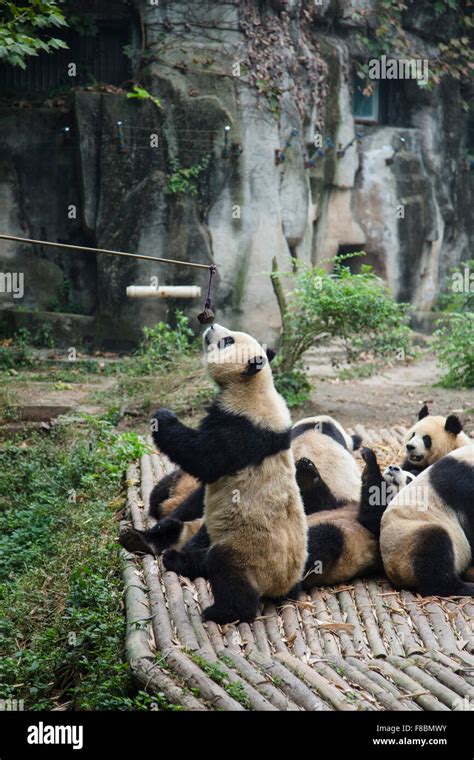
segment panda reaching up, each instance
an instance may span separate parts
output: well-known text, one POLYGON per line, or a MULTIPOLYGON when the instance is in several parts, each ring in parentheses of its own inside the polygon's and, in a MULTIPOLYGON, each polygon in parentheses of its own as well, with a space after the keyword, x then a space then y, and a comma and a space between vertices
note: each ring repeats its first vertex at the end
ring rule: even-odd
MULTIPOLYGON (((204 619, 223 624, 238 620, 249 623, 256 617, 260 597, 281 598, 289 594, 299 583, 306 559, 307 527, 303 506, 297 484, 294 460, 291 451, 291 418, 286 404, 274 387, 270 363, 271 358, 254 338, 242 332, 233 332, 215 323, 204 332, 203 340, 208 371, 221 390, 197 429, 187 428, 170 410, 160 409, 152 419, 152 435, 156 446, 184 471, 204 485, 204 519, 210 547, 195 544, 184 552, 169 550, 162 556, 165 567, 193 579, 199 576, 208 577, 213 591, 214 604, 203 611, 204 619)), ((143 533, 131 529, 120 537, 121 544, 133 552, 143 539, 143 533)))

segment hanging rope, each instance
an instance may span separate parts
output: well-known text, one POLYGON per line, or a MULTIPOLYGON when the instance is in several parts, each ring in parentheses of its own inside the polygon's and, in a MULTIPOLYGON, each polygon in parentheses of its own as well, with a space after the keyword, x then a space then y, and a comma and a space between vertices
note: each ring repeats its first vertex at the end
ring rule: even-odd
POLYGON ((209 324, 216 318, 212 309, 211 292, 212 280, 213 276, 217 271, 216 265, 210 265, 209 270, 209 279, 207 295, 204 310, 198 315, 198 319, 201 324, 209 324))
POLYGON ((152 261, 155 262, 179 265, 206 269, 215 268, 215 265, 202 264, 169 259, 119 251, 68 244, 40 240, 30 239, 9 235, 4 235, 0 234, 0 239, 16 241, 18 242, 53 247, 68 250, 76 250, 86 252, 100 253, 152 261))
POLYGON ((210 265, 149 256, 119 251, 104 249, 47 241, 24 238, 16 236, 0 234, 0 240, 9 240, 22 243, 35 244, 69 251, 76 250, 82 252, 89 252, 106 254, 129 258, 152 261, 156 263, 163 263, 205 269, 209 269, 209 279, 207 297, 203 311, 197 316, 201 324, 207 324, 213 321, 215 317, 211 303, 211 288, 213 275, 217 272, 217 267, 213 264, 210 265))

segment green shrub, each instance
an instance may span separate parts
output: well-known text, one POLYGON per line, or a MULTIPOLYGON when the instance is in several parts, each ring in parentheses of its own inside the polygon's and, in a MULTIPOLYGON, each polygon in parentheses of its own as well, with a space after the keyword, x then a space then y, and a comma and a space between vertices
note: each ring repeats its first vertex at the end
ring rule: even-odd
POLYGON ((195 335, 189 325, 189 318, 178 309, 175 313, 175 328, 162 321, 152 328, 145 327, 143 331, 144 336, 137 353, 139 361, 139 370, 145 372, 152 372, 157 369, 157 363, 172 362, 180 355, 189 353, 195 335))
POLYGON ((432 345, 437 355, 438 362, 445 370, 440 382, 441 386, 456 388, 474 388, 474 260, 469 260, 454 268, 451 274, 451 287, 440 296, 439 302, 445 313, 443 318, 437 321, 432 345))
POLYGON ((312 347, 336 338, 341 341, 348 363, 360 361, 363 352, 374 356, 399 360, 413 354, 410 329, 407 324, 409 305, 395 302, 384 282, 375 275, 370 266, 364 264, 356 275, 337 258, 333 271, 329 273, 320 266, 312 267, 293 260, 294 272, 290 275, 294 280, 294 288, 288 295, 284 294, 279 278, 284 275, 277 270, 276 259, 273 263, 272 280, 282 318, 282 335, 279 354, 275 360, 275 371, 287 378, 280 387, 287 387, 291 396, 298 387, 298 376, 302 374, 299 367, 303 354, 312 347))
POLYGON ((433 345, 439 364, 446 370, 439 383, 444 387, 457 388, 474 388, 474 312, 454 312, 446 315, 444 319, 437 321, 438 329, 435 331, 433 345))
POLYGON ((280 394, 284 397, 289 407, 300 406, 310 398, 310 394, 313 388, 312 384, 303 370, 299 369, 295 369, 287 371, 275 373, 275 386, 280 394))

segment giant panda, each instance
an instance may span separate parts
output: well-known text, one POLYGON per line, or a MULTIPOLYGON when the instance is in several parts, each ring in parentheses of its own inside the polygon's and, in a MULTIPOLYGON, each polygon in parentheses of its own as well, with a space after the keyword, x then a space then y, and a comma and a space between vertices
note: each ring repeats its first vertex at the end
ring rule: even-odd
POLYGON ((302 419, 294 424, 292 430, 292 449, 296 464, 297 480, 303 500, 305 511, 308 515, 316 511, 341 507, 351 501, 359 502, 361 479, 359 468, 354 458, 349 452, 355 445, 360 445, 361 438, 352 439, 337 421, 327 415, 302 419))
POLYGON ((301 586, 307 591, 314 586, 331 585, 346 582, 356 577, 372 574, 382 570, 382 565, 379 548, 380 519, 389 501, 413 476, 394 465, 386 469, 382 475, 373 451, 367 448, 361 449, 365 465, 361 481, 360 474, 358 490, 352 497, 335 505, 332 496, 334 485, 339 483, 341 474, 347 463, 339 448, 332 451, 334 458, 325 481, 316 463, 316 457, 306 468, 306 498, 311 494, 311 503, 315 508, 308 516, 308 557, 301 586), (312 472, 312 484, 310 492, 309 476, 312 472))
POLYGON ((446 417, 430 415, 426 403, 421 409, 418 416, 418 422, 408 431, 405 441, 406 457, 402 465, 403 469, 417 474, 431 465, 450 452, 472 442, 463 431, 462 423, 456 415, 450 415, 446 417))
MULTIPOLYGON (((205 524, 210 543, 210 548, 196 548, 191 552, 166 551, 163 557, 164 566, 191 578, 201 575, 210 579, 215 603, 203 612, 204 619, 223 624, 237 620, 249 622, 255 618, 260 597, 280 598, 286 596, 299 583, 306 559, 307 529, 303 506, 296 481, 296 472, 291 448, 291 420, 287 406, 274 387, 269 360, 260 344, 250 335, 214 324, 205 331, 203 339, 208 371, 219 387, 219 394, 196 430, 185 427, 170 410, 160 409, 152 419, 152 436, 157 447, 182 469, 204 484, 205 524)), ((134 529, 121 538, 126 548, 134 542, 134 529)))
MULTIPOLYGON (((293 425, 291 433, 291 447, 296 463, 296 475, 306 514, 343 505, 352 500, 358 502, 361 483, 360 471, 350 452, 361 444, 360 436, 349 436, 338 421, 327 415, 302 419, 293 425), (314 490, 312 464, 316 460, 322 477, 321 483, 328 485, 325 496, 314 490)), ((195 477, 178 468, 159 481, 154 487, 150 496, 150 513, 159 523, 146 532, 132 531, 128 537, 128 550, 161 554, 166 548, 181 549, 201 527, 204 510, 204 488, 195 477)))
POLYGON ((386 573, 395 586, 414 589, 423 596, 474 596, 474 584, 465 581, 460 577, 473 565, 474 537, 474 443, 455 450, 440 459, 421 473, 391 501, 382 518, 380 539, 381 553, 386 573))

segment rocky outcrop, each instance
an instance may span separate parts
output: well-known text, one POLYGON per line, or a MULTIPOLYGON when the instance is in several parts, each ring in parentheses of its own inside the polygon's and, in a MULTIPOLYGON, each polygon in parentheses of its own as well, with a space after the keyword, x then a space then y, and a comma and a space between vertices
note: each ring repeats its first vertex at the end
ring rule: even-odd
MULTIPOLYGON (((385 278, 397 298, 410 301, 419 316, 432 309, 451 267, 469 256, 472 249, 471 193, 465 158, 465 122, 458 85, 451 80, 426 93, 410 81, 392 93, 391 117, 372 125, 355 123, 352 110, 353 56, 360 53, 356 34, 365 22, 353 12, 370 9, 375 3, 291 0, 258 3, 227 0, 197 3, 179 0, 157 4, 139 3, 147 57, 139 79, 162 102, 162 110, 151 101, 128 100, 122 93, 79 92, 62 108, 2 108, 0 183, 0 228, 14 233, 218 265, 216 298, 219 318, 273 341, 279 329, 279 315, 268 275, 274 255, 283 269, 290 267, 289 256, 313 263, 353 250, 365 249, 368 262, 385 278), (196 181, 179 193, 170 190, 170 175, 179 170, 203 164, 196 181), (72 140, 64 140, 63 126, 72 126, 72 140)), ((27 277, 23 307, 75 311, 95 317, 93 341, 114 347, 136 344, 143 326, 172 316, 178 306, 194 316, 202 306, 190 301, 128 301, 124 293, 128 284, 146 284, 157 274, 162 284, 207 284, 207 272, 97 256, 62 254, 1 244, 0 265, 4 271, 23 269, 27 277)), ((406 14, 409 33, 417 35, 430 15, 414 9, 406 14)), ((2 305, 7 308, 18 306, 4 293, 2 305)))

